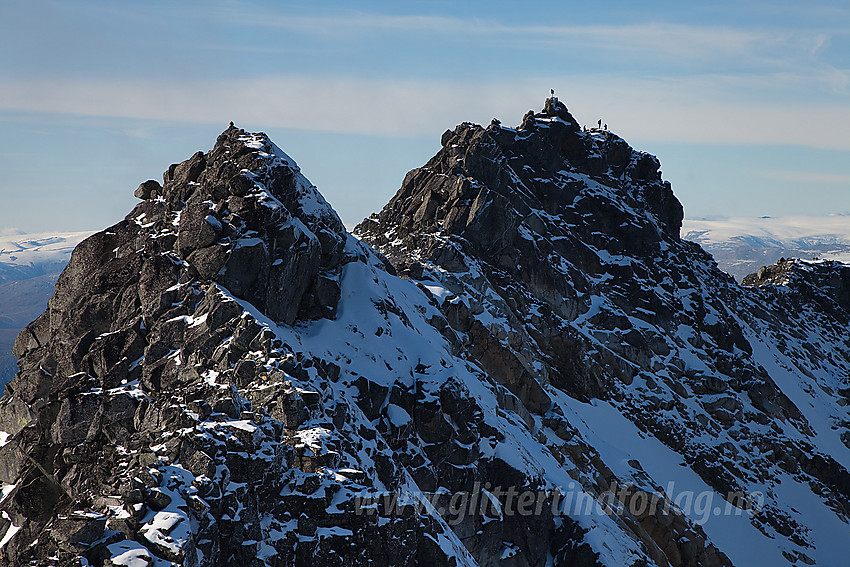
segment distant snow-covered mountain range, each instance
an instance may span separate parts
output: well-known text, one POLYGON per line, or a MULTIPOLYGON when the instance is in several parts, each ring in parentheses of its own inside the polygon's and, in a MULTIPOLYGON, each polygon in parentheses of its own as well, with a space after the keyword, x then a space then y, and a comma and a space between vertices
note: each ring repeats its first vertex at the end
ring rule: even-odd
POLYGON ((717 220, 684 220, 681 234, 684 238, 698 243, 716 259, 720 268, 732 275, 740 282, 744 276, 757 271, 761 266, 773 264, 780 258, 792 257, 805 259, 820 258, 850 262, 850 215, 832 215, 828 216, 750 217, 735 217, 717 220))
POLYGON ((0 230, 0 284, 27 279, 61 271, 67 263, 71 253, 78 243, 93 232, 79 232, 25 234, 13 229, 0 230))
POLYGON ((15 358, 11 353, 13 343, 19 331, 43 311, 51 294, 57 277, 67 263, 75 246, 92 232, 81 232, 24 234, 13 229, 0 230, 0 389, 13 377, 17 367, 15 358))

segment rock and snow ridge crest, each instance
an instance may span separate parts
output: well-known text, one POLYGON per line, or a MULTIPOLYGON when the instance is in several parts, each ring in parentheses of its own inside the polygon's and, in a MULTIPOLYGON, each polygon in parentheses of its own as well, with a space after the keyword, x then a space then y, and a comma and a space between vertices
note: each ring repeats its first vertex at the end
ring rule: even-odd
POLYGON ((805 285, 738 287, 698 246, 680 239, 681 207, 660 175, 658 160, 631 147, 611 132, 580 129, 563 104, 550 98, 542 112, 528 114, 519 128, 463 124, 443 136, 443 148, 424 167, 411 172, 387 207, 348 235, 334 212, 291 160, 264 136, 229 127, 208 153, 198 153, 136 190, 141 201, 125 220, 79 244, 44 314, 26 328, 15 345, 22 369, 0 403, 3 558, 12 564, 71 564, 82 556, 92 565, 352 565, 745 565, 835 561, 846 525, 848 446, 846 411, 848 357, 840 284, 822 273, 833 293, 811 293, 805 285), (543 504, 531 514, 512 514, 516 494, 529 494, 543 504), (476 496, 494 505, 457 512, 457 495, 476 496), (692 499, 702 494, 716 505, 707 511, 692 499), (658 507, 635 506, 654 498, 658 507))

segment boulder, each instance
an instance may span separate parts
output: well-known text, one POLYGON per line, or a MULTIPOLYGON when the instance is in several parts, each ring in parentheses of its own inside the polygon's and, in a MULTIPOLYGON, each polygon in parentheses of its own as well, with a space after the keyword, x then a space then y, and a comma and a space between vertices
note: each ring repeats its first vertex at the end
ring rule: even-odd
POLYGON ((148 180, 139 185, 134 194, 135 197, 142 200, 146 200, 158 197, 162 194, 162 186, 157 180, 148 180))

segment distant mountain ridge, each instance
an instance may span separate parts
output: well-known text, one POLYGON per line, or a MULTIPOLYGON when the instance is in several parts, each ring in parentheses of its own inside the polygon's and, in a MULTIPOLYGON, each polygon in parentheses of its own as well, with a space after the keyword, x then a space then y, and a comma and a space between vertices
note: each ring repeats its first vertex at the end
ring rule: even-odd
POLYGON ((18 281, 51 273, 61 272, 77 244, 92 233, 92 231, 82 232, 0 234, 0 284, 10 281, 18 281))
POLYGON ((781 258, 799 258, 805 260, 817 258, 850 262, 850 215, 832 215, 828 216, 750 217, 734 217, 726 219, 684 219, 682 233, 684 238, 698 243, 714 257, 720 268, 734 276, 739 283, 747 275, 755 272, 762 266, 774 264, 781 258))

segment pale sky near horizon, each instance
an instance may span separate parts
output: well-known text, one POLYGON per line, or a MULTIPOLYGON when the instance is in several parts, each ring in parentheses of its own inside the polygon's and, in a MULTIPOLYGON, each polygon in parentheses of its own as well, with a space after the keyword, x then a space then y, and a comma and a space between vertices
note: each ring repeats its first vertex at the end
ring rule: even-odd
POLYGON ((517 123, 528 109, 538 109, 552 87, 580 122, 590 124, 600 118, 638 149, 656 154, 688 217, 815 215, 850 213, 850 6, 845 2, 625 2, 509 2, 389 1, 312 3, 229 0, 131 3, 87 0, 72 2, 5 2, 0 10, 0 196, 0 228, 38 232, 100 229, 120 220, 134 205, 134 187, 199 150, 208 150, 231 119, 248 130, 263 130, 294 158, 349 225, 378 209, 395 193, 406 171, 425 163, 439 147, 440 133, 462 121, 517 123))

